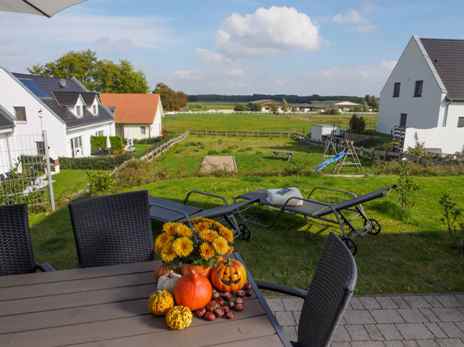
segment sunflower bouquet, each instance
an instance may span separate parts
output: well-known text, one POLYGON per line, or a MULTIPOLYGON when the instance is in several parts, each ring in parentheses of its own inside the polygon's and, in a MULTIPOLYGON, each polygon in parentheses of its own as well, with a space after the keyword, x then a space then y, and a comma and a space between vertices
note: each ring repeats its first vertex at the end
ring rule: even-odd
POLYGON ((210 219, 204 218, 199 218, 192 221, 192 228, 182 223, 164 223, 161 234, 155 238, 155 251, 160 257, 163 263, 171 265, 190 264, 212 266, 221 258, 228 255, 233 252, 234 235, 232 231, 220 223, 210 219))

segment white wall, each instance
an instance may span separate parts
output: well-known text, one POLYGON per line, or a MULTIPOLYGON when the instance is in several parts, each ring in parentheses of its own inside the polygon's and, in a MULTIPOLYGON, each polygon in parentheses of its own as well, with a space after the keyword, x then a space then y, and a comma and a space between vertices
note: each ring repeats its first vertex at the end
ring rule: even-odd
POLYGON ((98 125, 93 125, 79 128, 75 129, 71 129, 67 131, 66 140, 66 153, 63 157, 72 157, 71 139, 80 136, 82 139, 82 152, 78 156, 82 157, 91 156, 91 137, 96 136, 99 131, 103 131, 103 136, 114 136, 115 134, 114 122, 109 122, 98 125))
MULTIPOLYGON (((34 135, 36 136, 41 134, 42 128, 47 131, 49 145, 57 155, 64 155, 66 151, 65 141, 66 127, 63 121, 57 118, 39 99, 34 96, 6 71, 0 67, 0 104, 12 114, 15 115, 14 106, 25 106, 27 122, 15 122, 15 126, 13 136, 15 138, 25 138, 34 135), (42 122, 39 113, 40 109, 42 112, 42 122)), ((12 149, 15 150, 13 142, 12 149)))
POLYGON ((422 129, 410 128, 406 129, 404 148, 405 152, 408 148, 412 148, 416 147, 417 143, 423 144, 426 149, 441 149, 442 154, 454 154, 458 152, 461 153, 464 149, 464 128, 453 128, 455 129, 441 127, 440 128, 428 129, 422 129))
POLYGON ((457 128, 458 120, 459 117, 464 117, 464 103, 458 103, 452 102, 454 103, 449 103, 445 109, 445 114, 444 119, 443 126, 449 128, 457 128))
POLYGON ((14 168, 13 160, 10 156, 8 148, 8 144, 7 142, 8 140, 11 136, 12 131, 5 131, 0 130, 0 174, 3 174, 10 171, 14 168))
POLYGON ((156 113, 154 122, 150 125, 146 124, 147 125, 141 124, 120 124, 117 126, 123 127, 123 135, 125 139, 142 139, 153 138, 162 136, 162 121, 164 114, 162 107, 160 102, 156 112, 156 113), (141 127, 145 127, 145 134, 142 134, 141 127))
POLYGON ((442 115, 441 106, 445 105, 445 95, 444 91, 437 81, 431 68, 422 52, 421 47, 414 37, 412 38, 400 58, 396 66, 387 81, 380 95, 380 110, 377 128, 378 131, 384 133, 390 133, 392 128, 399 125, 401 112, 408 114, 407 123, 407 127, 420 128, 434 128, 443 124, 440 122, 442 115), (424 80, 422 97, 414 98, 415 81, 424 80), (400 97, 393 98, 394 82, 401 82, 400 97))

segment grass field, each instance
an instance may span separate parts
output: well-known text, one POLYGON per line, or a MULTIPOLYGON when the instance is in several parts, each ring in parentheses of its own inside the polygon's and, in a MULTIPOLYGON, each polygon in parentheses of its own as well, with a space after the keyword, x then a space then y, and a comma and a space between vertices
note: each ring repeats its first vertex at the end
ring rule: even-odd
MULTIPOLYGON (((180 132, 188 130, 239 130, 246 131, 248 130, 255 131, 259 130, 264 131, 291 131, 307 133, 313 124, 332 124, 344 127, 347 127, 352 114, 334 116, 326 115, 273 115, 237 114, 212 115, 210 114, 180 114, 174 115, 166 116, 164 120, 164 128, 169 132, 180 132)), ((374 129, 376 124, 376 115, 364 115, 366 120, 368 129, 374 129)))
POLYGON ((213 109, 216 110, 232 110, 237 105, 241 103, 232 103, 210 102, 190 102, 187 104, 187 108, 192 111, 205 111, 213 109))
MULTIPOLYGON (((129 188, 133 190, 147 189, 153 195, 181 200, 190 189, 210 191, 227 196, 230 200, 235 196, 255 189, 294 186, 299 187, 306 196, 314 186, 334 187, 353 191, 362 194, 396 182, 397 176, 370 176, 366 178, 353 178, 326 176, 302 175, 298 173, 301 168, 310 168, 321 160, 322 155, 318 149, 295 145, 288 138, 227 138, 190 136, 186 141, 178 145, 153 164, 154 170, 161 170, 166 174, 165 179, 143 186, 129 188), (239 175, 231 177, 198 177, 197 172, 202 158, 208 154, 230 154, 235 156, 239 167, 239 175), (286 161, 271 159, 268 154, 275 149, 290 149, 295 151, 295 173, 288 171, 289 165, 286 161)), ((414 177, 415 182, 420 186, 420 190, 412 195, 415 206, 408 211, 399 207, 396 193, 392 193, 386 198, 366 205, 367 213, 381 222, 385 230, 378 236, 371 236, 356 240, 359 248, 357 259, 360 271, 358 293, 429 292, 456 291, 464 289, 464 258, 457 255, 440 219, 441 213, 438 201, 442 193, 448 190, 456 197, 464 195, 464 176, 447 177, 414 177)), ((326 233, 319 235, 320 225, 308 225, 304 219, 297 216, 286 216, 278 218, 276 225, 271 228, 252 226, 253 236, 251 242, 239 241, 237 247, 258 279, 274 281, 294 286, 304 287, 312 274, 323 244, 326 233)), ((39 261, 49 261, 60 269, 75 267, 77 263, 72 232, 67 208, 63 208, 50 215, 35 215, 31 217, 32 233, 35 253, 39 261)), ((74 189, 86 186, 86 176, 84 171, 65 170, 55 177, 57 196, 71 196, 74 189)), ((276 221, 276 212, 260 209, 250 211, 253 218, 265 223, 276 221)), ((154 225, 155 234, 161 225, 154 225)), ((208 203, 203 200, 196 200, 200 204, 208 203)), ((328 195, 317 196, 327 199, 328 195)), ((328 230, 338 232, 333 228, 328 230)))

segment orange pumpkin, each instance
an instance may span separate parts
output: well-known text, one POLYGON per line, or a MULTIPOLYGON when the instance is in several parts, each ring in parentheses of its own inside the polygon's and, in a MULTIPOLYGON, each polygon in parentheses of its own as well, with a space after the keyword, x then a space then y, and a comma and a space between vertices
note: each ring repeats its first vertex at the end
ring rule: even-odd
POLYGON ((242 263, 237 260, 233 259, 229 259, 218 263, 211 271, 210 275, 211 281, 214 287, 218 290, 222 292, 226 292, 237 291, 243 288, 247 282, 247 273, 246 269, 242 263))
POLYGON ((186 275, 192 273, 196 273, 203 276, 208 277, 211 269, 210 267, 202 265, 187 264, 183 264, 185 265, 182 265, 181 270, 182 275, 186 275))
POLYGON ((183 276, 178 280, 174 289, 174 296, 177 305, 185 306, 191 309, 192 311, 200 309, 206 306, 212 300, 212 286, 207 277, 198 274, 194 272, 183 276))

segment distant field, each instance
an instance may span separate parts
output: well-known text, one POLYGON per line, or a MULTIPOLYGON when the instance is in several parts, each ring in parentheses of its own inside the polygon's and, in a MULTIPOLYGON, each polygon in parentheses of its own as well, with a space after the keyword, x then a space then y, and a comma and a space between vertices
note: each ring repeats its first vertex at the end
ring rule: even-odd
MULTIPOLYGON (((231 131, 235 130, 248 131, 275 131, 279 130, 283 131, 308 132, 312 125, 317 124, 332 124, 343 127, 347 127, 352 114, 341 115, 266 115, 242 114, 230 114, 226 115, 210 114, 181 114, 165 117, 164 122, 165 129, 170 132, 181 132, 187 130, 226 130, 231 131)), ((367 122, 367 129, 375 129, 377 119, 377 115, 364 115, 367 122)))
POLYGON ((235 106, 241 103, 223 103, 217 102, 219 103, 211 102, 189 102, 187 106, 189 110, 194 111, 205 111, 213 109, 229 110, 234 109, 235 106))

